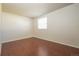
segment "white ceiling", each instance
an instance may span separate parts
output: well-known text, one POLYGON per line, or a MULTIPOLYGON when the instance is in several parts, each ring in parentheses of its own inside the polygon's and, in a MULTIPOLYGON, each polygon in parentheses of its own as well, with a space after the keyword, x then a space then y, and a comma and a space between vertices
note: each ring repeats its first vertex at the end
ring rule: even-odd
POLYGON ((40 16, 48 13, 56 10, 62 8, 71 4, 72 3, 3 3, 2 6, 2 11, 8 12, 21 15, 24 16, 33 18, 38 17, 40 16))

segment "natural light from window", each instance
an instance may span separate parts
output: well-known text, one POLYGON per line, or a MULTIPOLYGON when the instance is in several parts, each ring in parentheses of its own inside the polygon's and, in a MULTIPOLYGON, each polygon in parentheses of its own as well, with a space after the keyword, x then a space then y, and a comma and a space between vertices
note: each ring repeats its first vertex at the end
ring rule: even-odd
POLYGON ((47 29, 47 17, 41 17, 43 18, 39 18, 38 21, 38 29, 47 29))

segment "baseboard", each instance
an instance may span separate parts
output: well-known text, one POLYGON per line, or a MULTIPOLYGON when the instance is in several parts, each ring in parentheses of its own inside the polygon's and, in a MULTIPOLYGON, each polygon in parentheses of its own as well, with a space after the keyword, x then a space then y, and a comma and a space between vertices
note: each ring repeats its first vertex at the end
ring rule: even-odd
POLYGON ((78 48, 79 50, 79 46, 68 44, 56 41, 50 40, 47 39, 49 38, 43 38, 35 36, 24 36, 26 37, 21 37, 13 39, 6 41, 4 41, 0 44, 13 41, 20 40, 27 38, 31 38, 32 37, 41 39, 49 41, 54 42, 65 45, 70 46, 76 48, 78 48))
POLYGON ((78 56, 79 54, 79 49, 66 45, 64 45, 60 43, 54 42, 47 40, 35 37, 30 37, 28 38, 24 38, 20 40, 16 40, 11 42, 3 43, 2 46, 2 51, 1 55, 4 56, 78 56))
POLYGON ((9 40, 6 41, 2 41, 1 44, 8 42, 19 40, 32 37, 33 36, 23 36, 25 37, 20 37, 9 40))
POLYGON ((61 42, 58 41, 48 40, 48 38, 42 38, 44 37, 40 38, 42 37, 33 36, 44 40, 45 40, 58 43, 61 44, 69 46, 76 48, 78 48, 79 50, 79 46, 75 45, 73 45, 61 42))

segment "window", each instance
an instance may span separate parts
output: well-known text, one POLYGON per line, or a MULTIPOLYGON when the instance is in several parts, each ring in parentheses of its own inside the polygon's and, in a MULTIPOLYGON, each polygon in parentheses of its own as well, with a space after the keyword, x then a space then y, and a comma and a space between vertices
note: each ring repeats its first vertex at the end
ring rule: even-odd
POLYGON ((47 17, 41 17, 43 18, 39 18, 38 21, 38 29, 47 29, 47 17))

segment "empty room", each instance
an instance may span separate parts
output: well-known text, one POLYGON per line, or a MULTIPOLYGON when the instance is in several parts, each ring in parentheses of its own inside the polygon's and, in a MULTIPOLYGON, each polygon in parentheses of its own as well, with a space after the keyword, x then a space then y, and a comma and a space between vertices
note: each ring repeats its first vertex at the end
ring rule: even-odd
POLYGON ((79 56, 79 4, 77 3, 0 3, 0 55, 3 56, 79 56))

